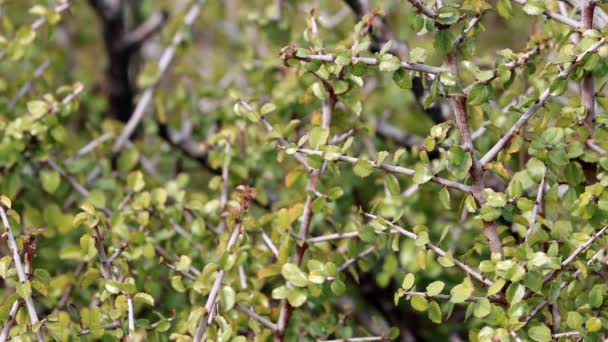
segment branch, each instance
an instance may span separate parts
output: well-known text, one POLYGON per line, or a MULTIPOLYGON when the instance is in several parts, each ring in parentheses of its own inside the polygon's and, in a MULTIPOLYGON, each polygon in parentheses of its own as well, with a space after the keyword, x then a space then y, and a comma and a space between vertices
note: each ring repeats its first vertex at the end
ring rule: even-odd
POLYGON ((533 230, 536 223, 538 213, 543 197, 544 192, 545 190, 546 174, 544 174, 539 185, 539 186, 535 203, 531 214, 531 218, 529 226, 525 236, 525 241, 527 242, 530 235, 533 230))
MULTIPOLYGON (((288 47, 283 49, 281 56, 285 60, 293 59, 307 62, 314 61, 319 61, 325 63, 334 63, 336 56, 329 54, 310 54, 305 57, 300 57, 296 56, 296 49, 293 47, 288 47)), ((418 63, 410 63, 406 61, 401 61, 401 68, 408 70, 416 71, 424 73, 436 75, 446 70, 444 68, 418 63)), ((363 57, 353 56, 351 59, 352 63, 360 63, 373 66, 378 66, 380 63, 379 59, 371 57, 363 57)))
MULTIPOLYGON (((581 89, 582 103, 586 110, 585 124, 589 130, 590 136, 594 137, 595 131, 596 116, 595 109, 595 79, 589 71, 582 80, 581 89)), ((588 30, 593 29, 594 10, 596 5, 594 0, 580 0, 581 10, 581 25, 584 30, 588 30)))
POLYGON ((408 0, 419 12, 432 19, 438 18, 438 14, 431 9, 426 6, 421 0, 408 0))
MULTIPOLYGON (((432 296, 425 292, 408 291, 404 291, 404 295, 411 296, 417 296, 432 299, 446 300, 450 300, 452 296, 450 295, 442 294, 432 295, 432 296)), ((474 297, 472 296, 468 298, 464 301, 472 302, 476 302, 481 299, 486 297, 474 297)))
MULTIPOLYGON (((117 153, 123 149, 129 139, 145 116, 147 108, 152 101, 156 91, 157 85, 169 68, 175 56, 178 46, 182 43, 185 38, 183 29, 179 29, 175 34, 170 45, 164 50, 158 63, 158 76, 157 81, 146 89, 141 96, 134 110, 122 132, 115 142, 112 152, 117 153)), ((183 27, 188 29, 192 27, 201 10, 202 6, 206 0, 196 0, 184 18, 183 27)))
POLYGON ((50 60, 47 59, 39 66, 35 70, 33 75, 18 91, 11 99, 8 105, 8 110, 11 111, 15 108, 18 100, 24 96, 31 90, 34 80, 40 78, 44 73, 47 69, 50 64, 50 60))
POLYGON ((546 283, 550 281, 556 277, 557 273, 563 269, 575 260, 578 255, 589 248, 594 241, 602 236, 608 228, 608 226, 605 226, 590 237, 586 242, 574 250, 567 259, 562 262, 559 269, 554 270, 550 273, 544 278, 543 282, 546 283))
POLYGON ((11 328, 15 321, 17 312, 21 306, 21 302, 19 300, 15 300, 12 305, 7 319, 5 325, 4 325, 0 334, 0 342, 5 342, 7 339, 11 328))
MULTIPOLYGON (((31 29, 35 32, 48 22, 46 16, 43 16, 33 22, 30 26, 31 29)), ((71 7, 72 1, 69 1, 57 6, 54 10, 56 14, 60 14, 66 11, 71 7)), ((0 61, 4 59, 6 57, 7 53, 7 49, 2 49, 4 50, 0 50, 0 61)))
POLYGON ((134 315, 133 304, 133 300, 130 294, 127 293, 126 296, 127 296, 128 312, 128 336, 131 337, 133 332, 135 331, 135 324, 134 315))
MULTIPOLYGON (((478 280, 487 287, 491 286, 493 282, 471 267, 458 260, 454 258, 453 260, 454 264, 460 268, 472 277, 478 280)), ((401 234, 411 239, 416 240, 418 237, 418 235, 403 228, 387 220, 384 222, 392 228, 396 230, 401 234)), ((444 256, 447 254, 444 250, 428 241, 425 245, 428 249, 432 250, 440 256, 444 256)), ((368 213, 363 213, 363 215, 371 219, 378 219, 378 216, 368 213)))
MULTIPOLYGON (((471 193, 480 208, 485 202, 485 198, 481 192, 485 187, 483 176, 483 168, 475 154, 475 149, 471 135, 468 121, 467 108, 467 98, 464 94, 449 98, 453 108, 455 121, 459 131, 464 149, 471 155, 472 161, 472 166, 469 171, 472 181, 471 193)), ((469 23, 465 30, 456 40, 453 45, 452 51, 447 55, 447 64, 448 70, 454 77, 459 78, 458 61, 458 48, 467 32, 471 30, 480 21, 480 16, 476 16, 469 23)), ((484 233, 488 241, 491 252, 503 255, 502 244, 495 223, 484 221, 484 233)))
POLYGON ((279 252, 277 247, 276 246, 267 234, 263 231, 262 232, 262 237, 263 241, 269 249, 278 260, 279 257, 279 252))
MULTIPOLYGON (((344 272, 347 269, 357 261, 363 258, 373 252, 376 248, 376 246, 372 246, 368 248, 361 252, 357 255, 349 259, 336 269, 338 273, 344 272)), ((335 277, 327 277, 327 281, 331 281, 335 280, 335 277)))
MULTIPOLYGON (((215 303, 217 299, 220 289, 222 283, 226 272, 222 269, 218 273, 210 291, 205 307, 205 315, 201 319, 197 327, 194 338, 194 342, 198 342, 202 341, 204 335, 207 327, 212 321, 214 316, 215 303)), ((237 222, 230 236, 225 253, 230 253, 241 233, 242 226, 242 222, 237 222)))
MULTIPOLYGON (((548 88, 543 92, 539 98, 517 121, 507 132, 480 160, 481 165, 484 166, 495 159, 498 154, 506 145, 511 139, 528 121, 541 107, 543 107, 550 95, 550 87, 546 87, 548 88)), ((591 53, 595 53, 605 42, 605 38, 601 38, 598 42, 594 44, 586 50, 575 57, 570 65, 558 74, 556 78, 565 78, 578 66, 585 56, 591 53)))
POLYGON ((147 40, 158 32, 169 18, 169 12, 165 10, 157 13, 151 17, 137 28, 132 31, 127 33, 118 44, 118 49, 127 50, 137 50, 147 40))
MULTIPOLYGON (((298 233, 299 240, 305 240, 308 236, 310 229, 312 216, 313 212, 312 205, 316 197, 314 194, 317 190, 318 183, 327 166, 327 161, 324 161, 322 167, 313 171, 307 185, 307 195, 302 214, 300 227, 298 233)), ((324 82, 325 89, 329 94, 327 99, 323 101, 322 108, 322 119, 321 128, 330 131, 331 122, 337 100, 333 88, 324 82)), ((286 328, 292 313, 293 308, 288 301, 283 300, 280 309, 275 339, 280 340, 284 340, 286 328)), ((305 243, 296 247, 294 262, 299 267, 303 261, 304 255, 309 246, 305 243)))
POLYGON ((242 312, 246 314, 252 319, 257 321, 271 330, 274 331, 276 330, 276 324, 275 324, 269 320, 261 316, 251 309, 248 308, 240 304, 238 304, 235 306, 237 310, 242 312))
MULTIPOLYGON (((18 275, 19 283, 22 284, 26 283, 28 280, 23 268, 23 264, 20 256, 17 243, 14 236, 12 228, 10 226, 3 204, 0 208, 0 216, 5 229, 8 236, 8 241, 12 254, 13 261, 18 275)), ((39 321, 31 294, 32 293, 28 293, 25 299, 25 305, 30 318, 31 325, 36 325, 39 321)), ((43 341, 43 340, 39 331, 37 335, 39 341, 43 341)))
MULTIPOLYGON (((370 162, 372 167, 392 173, 409 176, 414 176, 416 172, 412 169, 383 163, 379 165, 370 162)), ((436 176, 432 176, 430 180, 445 187, 452 188, 467 193, 471 193, 472 189, 470 186, 460 183, 452 181, 436 176)), ((325 152, 318 150, 300 148, 296 151, 306 155, 312 155, 323 156, 325 152)), ((340 155, 337 160, 354 164, 361 159, 343 155, 340 155)))
MULTIPOLYGON (((544 10, 543 13, 546 17, 571 27, 572 28, 576 30, 580 29, 581 27, 580 23, 570 18, 554 12, 548 10, 544 10)), ((518 4, 523 6, 526 5, 527 0, 511 0, 514 2, 518 4)))
MULTIPOLYGON (((543 309, 550 303, 550 299, 545 297, 537 306, 532 309, 528 315, 526 315, 522 321, 523 322, 527 323, 533 318, 543 309)), ((582 269, 579 268, 573 275, 571 281, 565 281, 561 283, 560 287, 560 291, 567 287, 572 282, 578 278, 582 273, 582 269)), ((587 266, 591 265, 600 255, 605 250, 601 250, 601 251, 597 253, 591 258, 587 262, 587 266)), ((551 277, 546 277, 542 284, 552 280, 557 274, 557 270, 548 275, 551 277)), ((594 235, 589 241, 593 242, 593 241, 598 238, 594 235)), ((583 251, 580 250, 574 257, 579 253, 583 251)), ((560 270, 563 268, 560 263, 560 270)), ((603 228, 604 232, 607 227, 606 227, 603 228)), ((581 247, 585 245, 584 243, 581 247)), ((574 251, 577 252, 578 249, 574 251)))
MULTIPOLYGON (((521 56, 515 60, 507 63, 504 65, 511 71, 521 66, 526 64, 533 56, 540 52, 540 48, 537 46, 526 52, 521 56)), ((497 68, 492 71, 492 75, 489 79, 482 81, 477 81, 471 84, 464 89, 463 90, 463 94, 468 95, 471 90, 475 85, 483 83, 484 85, 489 83, 498 77, 498 68, 497 68)))
POLYGON ((318 340, 318 342, 358 342, 379 341, 389 341, 389 338, 388 338, 384 336, 375 336, 371 337, 356 337, 344 339, 326 340, 318 340))

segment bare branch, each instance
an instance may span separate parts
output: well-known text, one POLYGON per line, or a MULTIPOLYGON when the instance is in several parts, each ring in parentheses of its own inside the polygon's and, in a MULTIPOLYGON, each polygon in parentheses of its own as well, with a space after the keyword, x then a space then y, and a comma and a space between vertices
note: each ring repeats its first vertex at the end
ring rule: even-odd
MULTIPOLYGON (((169 68, 175 56, 178 46, 185 38, 183 30, 178 30, 173 37, 171 44, 165 49, 158 63, 158 81, 146 89, 141 96, 136 106, 134 111, 120 135, 115 142, 112 152, 116 153, 123 149, 129 139, 145 116, 148 107, 152 101, 159 81, 160 81, 169 68)), ((196 0, 184 18, 183 26, 189 29, 193 25, 200 12, 205 0, 196 0)))
MULTIPOLYGON (((572 19, 557 13, 548 10, 544 10, 543 13, 546 17, 571 27, 572 28, 577 30, 581 28, 581 27, 580 23, 572 19)), ((518 4, 523 6, 526 5, 527 1, 525 0, 511 0, 514 2, 518 4)))
POLYGON ((9 315, 4 325, 0 334, 0 342, 4 342, 7 341, 8 335, 13 324, 14 324, 16 317, 16 315, 21 305, 21 303, 19 300, 15 300, 13 303, 9 312, 9 315))
POLYGON ((546 174, 545 173, 542 178, 540 183, 539 186, 536 199, 531 215, 530 223, 528 229, 526 233, 525 239, 526 243, 528 239, 535 226, 539 209, 540 206, 542 202, 543 196, 545 190, 546 174))
POLYGON ((46 59, 41 65, 37 67, 32 76, 18 91, 11 99, 8 105, 8 110, 11 111, 14 109, 19 99, 26 95, 31 89, 33 84, 33 81, 41 77, 47 69, 50 64, 50 60, 46 59))
POLYGON ((127 34, 119 43, 117 49, 132 50, 137 49, 146 41, 160 30, 169 17, 169 11, 162 11, 152 16, 145 22, 135 29, 127 34))
POLYGON ((236 304, 236 309, 246 314, 252 319, 257 321, 273 331, 277 330, 276 329, 276 324, 275 324, 269 320, 261 316, 251 309, 248 308, 240 304, 236 304))
MULTIPOLYGON (((585 124, 590 132, 590 136, 593 137, 595 133, 596 116, 595 109, 595 80, 593 76, 589 71, 586 76, 582 79, 581 90, 582 103, 586 110, 585 124)), ((581 25, 583 30, 588 30, 593 29, 594 12, 596 4, 593 0, 580 0, 581 10, 581 25)))
POLYGON ((428 7, 420 0, 408 0, 419 12, 432 19, 433 19, 437 18, 438 14, 428 7))

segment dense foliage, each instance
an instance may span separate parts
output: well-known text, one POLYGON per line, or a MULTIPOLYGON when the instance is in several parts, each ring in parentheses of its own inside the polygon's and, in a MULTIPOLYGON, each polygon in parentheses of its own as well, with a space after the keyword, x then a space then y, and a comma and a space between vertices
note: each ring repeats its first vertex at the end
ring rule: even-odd
POLYGON ((559 340, 599 341, 608 337, 607 280, 608 178, 607 15, 604 3, 593 0, 336 1, 0 0, 0 216, 3 234, 0 243, 0 341, 87 340, 268 341, 322 340, 363 341, 400 340, 542 341, 559 340))

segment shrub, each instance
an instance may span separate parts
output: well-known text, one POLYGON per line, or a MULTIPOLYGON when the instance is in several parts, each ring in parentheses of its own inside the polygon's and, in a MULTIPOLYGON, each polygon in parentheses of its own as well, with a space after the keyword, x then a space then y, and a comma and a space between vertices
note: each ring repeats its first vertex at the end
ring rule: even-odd
POLYGON ((604 340, 608 319, 603 301, 606 290, 607 171, 606 86, 608 71, 604 4, 590 0, 566 1, 515 0, 446 2, 344 0, 315 7, 316 1, 155 1, 21 2, 0 1, 3 31, 0 35, 0 193, 0 217, 4 231, 0 259, 0 276, 3 280, 0 340, 92 339, 257 341, 332 340, 366 341, 463 338, 478 341, 604 340))

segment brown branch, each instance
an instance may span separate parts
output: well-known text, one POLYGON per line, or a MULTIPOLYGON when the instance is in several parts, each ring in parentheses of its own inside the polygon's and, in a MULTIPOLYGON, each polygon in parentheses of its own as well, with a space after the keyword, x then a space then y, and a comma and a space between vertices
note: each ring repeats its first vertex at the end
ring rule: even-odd
MULTIPOLYGON (((586 110, 585 124, 589 131, 591 137, 593 137, 595 133, 596 114, 595 111, 595 80, 589 71, 582 80, 581 89, 582 103, 586 110)), ((594 12, 596 4, 594 0, 580 0, 581 10, 581 25, 583 30, 588 30, 593 29, 594 12)))
POLYGON ((138 50, 142 44, 157 33, 167 21, 169 17, 169 11, 163 10, 155 14, 137 28, 127 33, 118 44, 117 48, 124 50, 138 50))

